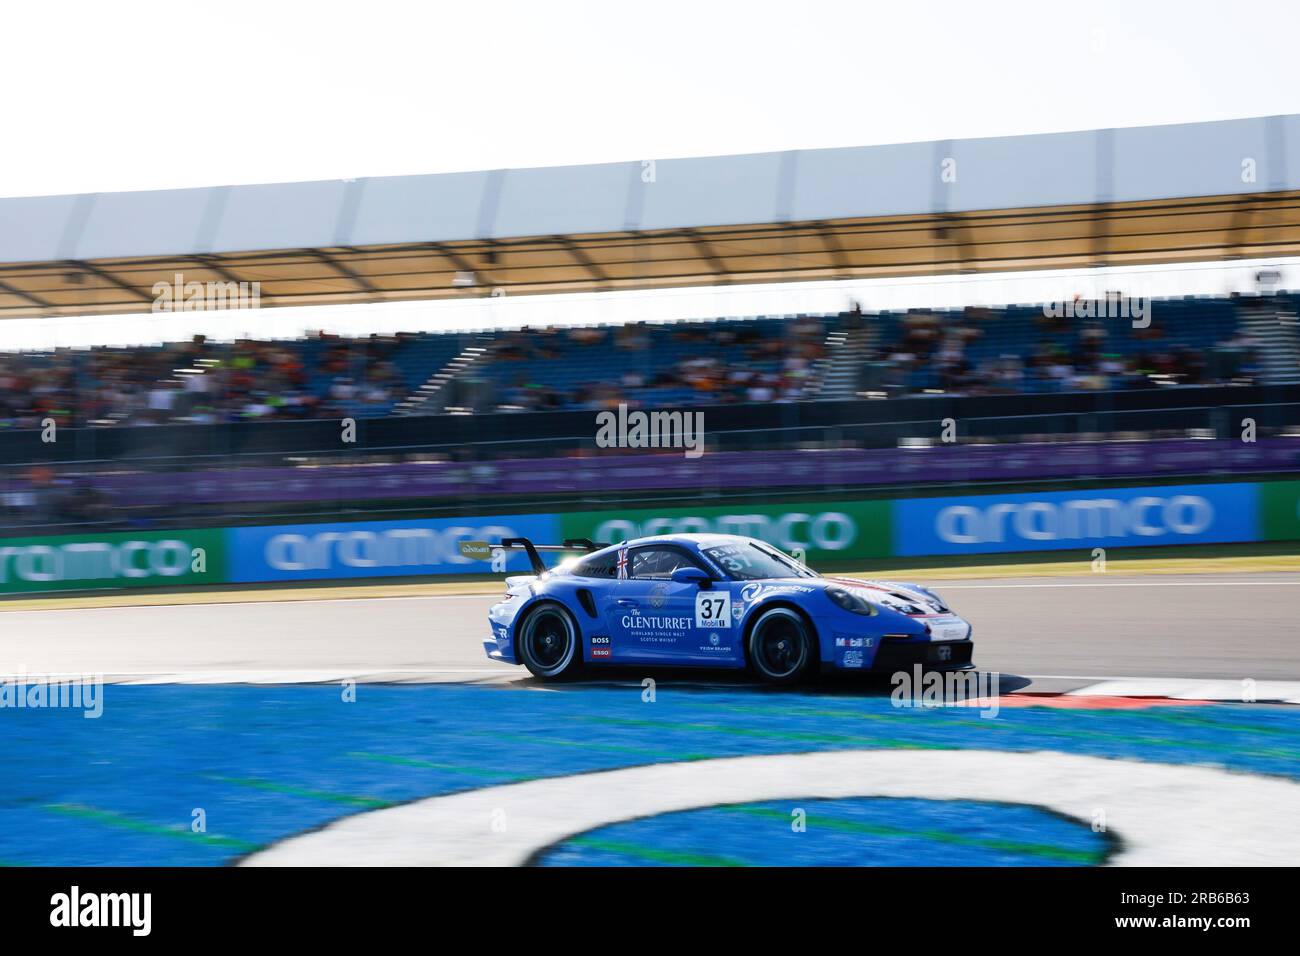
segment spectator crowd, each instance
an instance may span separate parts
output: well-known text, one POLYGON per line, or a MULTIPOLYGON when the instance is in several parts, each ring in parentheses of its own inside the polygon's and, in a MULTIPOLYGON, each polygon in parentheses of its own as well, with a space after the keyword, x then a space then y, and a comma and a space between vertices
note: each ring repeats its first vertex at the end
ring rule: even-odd
MULTIPOLYGON (((1208 306, 1190 306, 1180 318, 1134 329, 1111 320, 1056 317, 1027 310, 976 309, 943 313, 922 310, 868 317, 857 311, 839 315, 561 328, 549 327, 495 333, 485 359, 464 370, 444 395, 472 411, 527 411, 643 405, 789 402, 819 398, 822 378, 834 356, 827 349, 828 333, 866 343, 853 356, 853 394, 892 396, 931 394, 986 395, 1247 382, 1258 376, 1258 347, 1223 300, 1208 300, 1208 306)), ((451 337, 400 334, 347 338, 318 333, 300 340, 211 342, 204 338, 152 347, 72 349, 0 354, 0 428, 38 428, 49 418, 61 426, 192 424, 386 415, 401 410, 398 403, 441 370, 456 349, 451 337), (451 351, 404 349, 414 340, 452 345, 451 351)), ((440 412, 451 403, 420 405, 422 411, 440 412)))
POLYGON ((48 418, 61 425, 154 425, 170 423, 206 424, 249 420, 318 418, 347 414, 384 413, 407 389, 390 357, 401 339, 376 335, 362 340, 323 335, 296 341, 243 340, 224 344, 209 343, 202 335, 186 342, 147 348, 60 349, 42 352, 0 354, 0 427, 35 428, 48 418))
POLYGON ((908 313, 885 330, 865 360, 860 388, 891 396, 932 393, 982 395, 1099 390, 1114 390, 1252 381, 1258 372, 1255 341, 1238 326, 1225 328, 1207 344, 1182 339, 1177 325, 1156 322, 1145 328, 1121 327, 1114 318, 1085 320, 1038 315, 1012 323, 999 311, 969 307, 957 316, 920 311, 908 313))
POLYGON ((613 327, 549 328, 508 333, 495 347, 485 374, 495 383, 495 404, 503 410, 606 409, 625 402, 629 405, 795 401, 810 397, 819 362, 825 357, 826 324, 821 318, 802 316, 793 318, 675 324, 636 323, 613 327))

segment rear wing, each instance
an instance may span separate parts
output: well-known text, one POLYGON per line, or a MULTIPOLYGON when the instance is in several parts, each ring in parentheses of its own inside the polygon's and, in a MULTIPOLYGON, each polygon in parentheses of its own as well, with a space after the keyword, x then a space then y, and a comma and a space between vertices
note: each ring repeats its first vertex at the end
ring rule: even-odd
POLYGON ((563 545, 535 545, 525 537, 504 537, 494 548, 503 548, 507 550, 524 550, 528 556, 528 561, 533 567, 534 574, 546 574, 546 562, 542 561, 541 551, 577 551, 581 554, 587 554, 611 546, 600 541, 594 541, 587 537, 566 537, 563 545))

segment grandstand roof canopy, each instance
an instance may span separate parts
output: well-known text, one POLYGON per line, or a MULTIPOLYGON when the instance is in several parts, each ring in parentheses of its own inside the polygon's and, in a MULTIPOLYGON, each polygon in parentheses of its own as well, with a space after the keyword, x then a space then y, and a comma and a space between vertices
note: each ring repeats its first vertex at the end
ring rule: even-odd
POLYGON ((1209 123, 836 149, 301 183, 0 199, 0 317, 150 311, 156 282, 260 282, 261 305, 295 305, 526 293, 1146 263, 1300 254, 1300 115, 1209 123))

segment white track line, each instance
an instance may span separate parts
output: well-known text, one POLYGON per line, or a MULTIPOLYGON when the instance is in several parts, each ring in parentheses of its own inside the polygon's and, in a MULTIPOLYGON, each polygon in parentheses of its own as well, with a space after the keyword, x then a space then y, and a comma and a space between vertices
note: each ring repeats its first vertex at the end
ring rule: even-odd
POLYGON ((1300 703, 1300 681, 1182 679, 1178 678, 1146 678, 1105 681, 1070 690, 1067 694, 1073 696, 1157 697, 1188 700, 1201 700, 1241 702, 1271 702, 1300 703))
POLYGON ((933 581, 932 588, 937 591, 980 589, 1086 588, 1142 588, 1165 587, 1194 587, 1201 588, 1217 586, 1233 587, 1250 586, 1300 586, 1300 576, 1294 580, 1260 581, 1228 581, 1214 580, 1187 582, 1152 581, 1132 582, 1098 582, 1078 583, 1054 582, 1003 584, 951 584, 941 580, 933 581))
MULTIPOLYGON (((172 610, 176 608, 213 608, 250 606, 311 605, 327 603, 350 603, 395 600, 444 600, 489 599, 498 596, 494 593, 382 595, 332 598, 306 596, 265 600, 199 601, 177 601, 173 603, 124 604, 83 607, 60 607, 53 599, 48 607, 5 608, 6 601, 0 600, 0 611, 10 613, 61 611, 172 610)), ((24 601, 33 599, 29 594, 14 599, 24 601)))
MULTIPOLYGON (((286 605, 293 606, 329 603, 353 603, 386 600, 446 600, 489 599, 496 597, 495 593, 380 595, 361 597, 299 597, 267 600, 212 601, 136 604, 73 608, 59 607, 53 600, 50 607, 6 609, 4 600, 0 600, 0 612, 16 613, 54 611, 86 611, 161 610, 189 607, 195 608, 286 605)), ((1183 587, 1300 586, 1300 572, 1276 572, 1297 574, 1294 579, 1245 581, 1225 580, 1184 581, 1064 582, 963 584, 958 582, 965 579, 935 580, 933 588, 943 590, 1064 588, 1183 587)), ((1232 572, 1206 572, 1207 577, 1232 572)), ((31 595, 25 595, 17 600, 32 600, 31 595)))
POLYGON ((14 672, 0 675, 0 682, 25 680, 29 683, 41 681, 100 679, 106 683, 143 684, 325 684, 351 680, 364 683, 439 682, 443 675, 512 677, 521 676, 502 667, 490 668, 445 668, 411 669, 382 668, 364 671, 352 669, 196 670, 176 672, 115 672, 98 674, 61 672, 14 672))
POLYGON ((862 796, 998 802, 1046 807, 1089 827, 1102 812, 1108 829, 1122 844, 1113 864, 1136 866, 1291 866, 1300 850, 1300 784, 1284 779, 1230 772, 1206 766, 1179 766, 1049 752, 1012 753, 971 750, 936 751, 876 750, 743 757, 663 764, 531 781, 442 796, 344 818, 316 831, 293 837, 247 858, 245 865, 324 866, 389 865, 520 866, 538 852, 568 838, 613 823, 703 807, 774 800, 839 799, 862 796))
MULTIPOLYGON (((108 684, 152 685, 322 685, 353 681, 363 684, 432 683, 455 683, 458 679, 495 678, 498 683, 525 677, 523 669, 501 665, 487 668, 428 668, 414 669, 384 668, 361 670, 345 668, 300 669, 194 670, 175 672, 122 672, 101 674, 60 672, 22 672, 0 673, 0 682, 43 682, 100 680, 108 684)), ((1082 685, 1061 691, 1037 692, 1043 696, 1093 696, 1147 698, 1151 697, 1226 702, 1300 704, 1300 681, 1254 681, 1248 685, 1243 679, 1218 678, 1109 677, 1066 675, 1003 675, 1022 677, 1031 681, 1078 681, 1082 685)), ((703 678, 699 681, 675 681, 674 687, 714 688, 703 678)), ((1007 693, 1012 694, 1036 694, 1032 684, 1007 693)))

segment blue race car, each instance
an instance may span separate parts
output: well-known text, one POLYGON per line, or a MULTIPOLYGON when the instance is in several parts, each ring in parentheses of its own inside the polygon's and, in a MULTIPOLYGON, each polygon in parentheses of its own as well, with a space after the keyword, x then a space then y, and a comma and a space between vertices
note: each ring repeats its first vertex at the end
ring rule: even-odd
POLYGON ((611 546, 574 538, 561 545, 536 545, 524 538, 509 538, 491 548, 526 550, 535 574, 507 577, 505 597, 489 610, 492 637, 483 643, 489 659, 523 665, 541 679, 570 677, 585 665, 646 665, 751 668, 760 678, 775 683, 792 683, 822 667, 888 673, 918 665, 937 670, 972 668, 972 628, 929 589, 916 585, 821 576, 763 541, 734 535, 676 534, 641 538, 611 546), (548 571, 538 551, 544 550, 585 552, 548 571))

